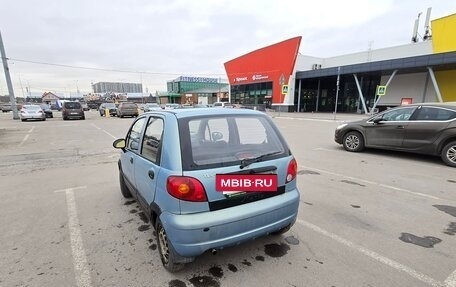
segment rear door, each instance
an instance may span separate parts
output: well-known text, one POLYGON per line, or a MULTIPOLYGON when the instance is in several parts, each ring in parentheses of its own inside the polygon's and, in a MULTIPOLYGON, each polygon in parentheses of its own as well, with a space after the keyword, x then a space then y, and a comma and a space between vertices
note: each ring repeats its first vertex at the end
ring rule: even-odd
POLYGON ((144 134, 142 138, 141 150, 136 162, 134 172, 136 185, 138 192, 138 198, 143 207, 147 210, 151 202, 154 201, 158 177, 160 170, 162 142, 164 127, 164 120, 160 117, 156 116, 152 116, 148 118, 144 131, 144 134))
POLYGON ((456 119, 456 113, 455 111, 438 107, 420 106, 411 119, 406 131, 403 144, 403 147, 409 149, 420 149, 425 148, 431 145, 436 141, 443 131, 443 130, 447 128, 451 120, 456 119))

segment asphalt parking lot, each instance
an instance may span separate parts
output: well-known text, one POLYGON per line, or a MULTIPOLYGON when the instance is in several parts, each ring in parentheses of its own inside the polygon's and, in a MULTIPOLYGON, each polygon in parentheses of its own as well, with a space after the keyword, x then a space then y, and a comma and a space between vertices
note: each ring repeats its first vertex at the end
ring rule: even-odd
POLYGON ((298 183, 301 193, 300 211, 297 222, 290 231, 280 236, 267 236, 239 246, 221 251, 216 255, 204 254, 178 274, 170 274, 161 266, 154 233, 145 216, 134 201, 124 199, 119 191, 117 164, 119 151, 112 148, 112 140, 124 136, 133 119, 101 118, 97 111, 88 111, 85 120, 63 121, 59 113, 43 122, 32 121, 28 122, 12 121, 12 113, 0 114, 0 228, 0 286, 171 286, 175 287, 228 286, 456 286, 456 169, 446 166, 436 157, 371 150, 360 153, 348 153, 333 141, 335 127, 343 120, 356 119, 360 115, 338 115, 336 119, 329 114, 271 114, 287 140, 298 162, 298 183))

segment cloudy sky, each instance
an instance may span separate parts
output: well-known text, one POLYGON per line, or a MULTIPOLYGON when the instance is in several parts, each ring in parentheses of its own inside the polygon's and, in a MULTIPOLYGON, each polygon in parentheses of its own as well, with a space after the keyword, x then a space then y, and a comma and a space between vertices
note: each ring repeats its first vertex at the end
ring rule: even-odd
MULTIPOLYGON (((223 63, 253 50, 296 36, 303 36, 299 53, 319 57, 327 57, 367 50, 370 42, 373 49, 410 43, 414 20, 419 12, 423 12, 419 31, 422 35, 426 8, 433 7, 431 19, 456 13, 456 1, 442 0, 346 0, 342 1, 334 0, 305 1, 299 0, 132 0, 128 1, 112 0, 42 0, 38 1, 0 0, 1 14, 0 27, 9 63, 16 96, 26 95, 28 86, 33 93, 50 90, 60 93, 75 94, 78 88, 82 94, 91 91, 91 82, 114 81, 142 82, 149 92, 166 90, 166 81, 176 78, 180 75, 226 78, 223 63), (59 64, 55 65, 34 64, 29 62, 59 64), (85 67, 93 69, 71 68, 72 67, 85 67)), ((0 96, 8 93, 2 70, 0 80, 0 96)))

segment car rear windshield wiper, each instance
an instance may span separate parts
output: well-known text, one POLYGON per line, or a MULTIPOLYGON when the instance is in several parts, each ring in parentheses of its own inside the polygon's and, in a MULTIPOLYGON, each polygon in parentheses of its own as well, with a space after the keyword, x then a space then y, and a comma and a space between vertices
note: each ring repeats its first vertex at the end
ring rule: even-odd
POLYGON ((269 156, 275 155, 283 152, 281 151, 274 151, 276 152, 267 153, 254 158, 248 158, 241 160, 240 170, 250 165, 251 163, 263 161, 262 160, 265 158, 269 156))

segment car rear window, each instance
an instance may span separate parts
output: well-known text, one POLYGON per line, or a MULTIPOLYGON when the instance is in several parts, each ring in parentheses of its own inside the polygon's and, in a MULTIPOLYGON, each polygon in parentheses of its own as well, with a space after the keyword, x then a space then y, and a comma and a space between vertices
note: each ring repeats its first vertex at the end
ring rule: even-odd
POLYGON ((80 103, 76 102, 65 102, 64 105, 65 108, 70 109, 80 109, 81 107, 80 103))
POLYGON ((264 160, 282 156, 289 153, 288 148, 272 123, 266 117, 260 116, 229 116, 219 117, 215 116, 189 119, 181 119, 179 123, 181 134, 181 149, 189 152, 184 152, 182 158, 184 170, 191 170, 226 166, 239 164, 244 159, 253 158, 267 154, 275 153, 264 160))
POLYGON ((137 107, 136 104, 132 103, 123 103, 122 106, 124 108, 135 108, 137 107))

